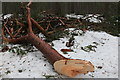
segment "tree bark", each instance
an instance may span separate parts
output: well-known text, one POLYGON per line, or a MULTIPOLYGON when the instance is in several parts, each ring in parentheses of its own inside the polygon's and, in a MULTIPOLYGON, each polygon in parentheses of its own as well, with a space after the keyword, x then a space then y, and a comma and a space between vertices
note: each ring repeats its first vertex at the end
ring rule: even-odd
POLYGON ((48 37, 48 35, 44 29, 32 18, 31 17, 31 21, 41 32, 42 33, 47 37, 48 37))
POLYGON ((33 44, 36 48, 42 52, 51 64, 54 64, 56 60, 57 61, 63 59, 67 59, 61 55, 53 48, 51 47, 53 46, 51 46, 40 38, 35 35, 34 33, 29 33, 31 34, 27 34, 29 35, 28 40, 29 43, 33 44))
POLYGON ((4 26, 2 29, 3 39, 11 43, 18 44, 25 43, 29 43, 34 45, 37 49, 41 51, 44 56, 45 54, 45 56, 48 60, 53 66, 55 70, 56 72, 57 70, 57 72, 70 77, 73 77, 79 74, 86 74, 86 73, 94 71, 94 67, 91 62, 83 60, 77 59, 72 59, 66 58, 60 54, 50 45, 34 34, 32 28, 32 23, 33 23, 45 34, 46 34, 42 28, 37 22, 36 24, 36 21, 31 18, 29 4, 30 6, 31 2, 27 5, 26 10, 27 8, 27 14, 28 30, 28 34, 19 38, 7 38, 3 35, 5 35, 4 30, 4 26))
POLYGON ((49 62, 53 65, 54 68, 57 72, 70 77, 74 77, 79 74, 85 74, 89 72, 93 72, 94 71, 94 67, 91 62, 83 60, 77 59, 72 59, 66 58, 58 53, 53 47, 52 49, 52 46, 47 43, 40 38, 38 37, 33 33, 29 33, 27 39, 28 42, 34 45, 37 49, 41 51, 44 56, 45 54, 45 56, 49 62))

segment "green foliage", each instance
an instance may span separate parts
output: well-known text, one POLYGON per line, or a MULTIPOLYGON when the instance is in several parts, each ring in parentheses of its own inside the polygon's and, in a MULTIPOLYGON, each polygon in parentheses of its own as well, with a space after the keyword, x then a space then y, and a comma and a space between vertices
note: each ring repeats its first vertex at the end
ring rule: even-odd
POLYGON ((110 34, 117 36, 120 34, 120 27, 119 29, 120 21, 120 15, 113 15, 115 16, 111 16, 106 22, 110 23, 109 24, 108 27, 109 25, 109 29, 108 30, 110 34))
POLYGON ((63 52, 63 54, 68 54, 68 52, 63 52))
POLYGON ((93 42, 93 44, 98 45, 100 45, 96 42, 93 42))
POLYGON ((89 46, 81 47, 81 49, 87 52, 94 51, 95 53, 95 50, 96 46, 88 45, 89 46))
POLYGON ((55 78, 57 76, 51 75, 42 75, 45 76, 46 79, 55 78))
POLYGON ((11 72, 12 71, 8 70, 4 73, 8 74, 11 73, 11 72))
POLYGON ((62 38, 68 35, 69 35, 69 31, 67 30, 62 30, 60 31, 61 30, 57 31, 56 32, 51 34, 52 35, 49 35, 48 39, 47 37, 45 41, 48 42, 52 42, 54 40, 59 40, 59 38, 62 38))
POLYGON ((18 47, 11 47, 9 50, 9 52, 17 53, 17 55, 21 55, 21 56, 26 54, 28 53, 24 50, 19 46, 20 47, 16 46, 18 47))
POLYGON ((83 29, 88 28, 88 25, 81 25, 77 27, 81 28, 79 29, 82 29, 85 28, 83 29))
POLYGON ((16 53, 16 54, 21 56, 25 55, 29 52, 34 52, 38 50, 32 45, 30 44, 15 45, 14 47, 11 43, 12 46, 9 48, 9 52, 16 53))
POLYGON ((81 49, 87 52, 93 51, 96 52, 96 50, 95 50, 97 47, 98 43, 96 42, 94 42, 92 43, 96 45, 90 45, 83 47, 81 47, 81 49))
POLYGON ((112 35, 115 36, 119 36, 120 32, 120 26, 119 28, 120 22, 120 15, 115 15, 107 17, 106 17, 104 21, 105 22, 103 22, 99 24, 90 25, 92 26, 91 29, 91 30, 98 31, 103 31, 107 32, 107 33, 112 35))

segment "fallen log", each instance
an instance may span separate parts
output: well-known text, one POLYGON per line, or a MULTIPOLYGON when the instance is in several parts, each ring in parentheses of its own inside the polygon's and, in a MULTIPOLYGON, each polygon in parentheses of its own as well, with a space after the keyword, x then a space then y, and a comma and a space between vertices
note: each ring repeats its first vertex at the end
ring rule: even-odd
POLYGON ((57 72, 70 77, 74 77, 79 74, 86 74, 86 73, 94 71, 94 67, 91 62, 83 60, 77 59, 72 59, 66 58, 58 53, 54 48, 44 41, 38 37, 33 33, 29 33, 31 34, 28 34, 28 38, 27 39, 29 43, 33 44, 36 48, 42 52, 51 64, 52 64, 54 68, 57 72))
MULTIPOLYGON (((69 77, 74 77, 79 74, 85 74, 89 72, 93 72, 94 71, 94 67, 92 63, 88 61, 77 59, 72 59, 66 58, 60 54, 50 45, 34 34, 33 30, 32 29, 32 23, 35 24, 35 20, 34 22, 32 18, 31 19, 29 4, 30 6, 31 2, 27 5, 26 10, 27 8, 27 14, 28 30, 28 34, 19 38, 10 38, 10 39, 5 37, 4 34, 5 36, 4 31, 4 26, 3 29, 2 33, 3 35, 3 39, 9 42, 9 43, 20 44, 29 43, 33 45, 39 50, 41 51, 44 56, 45 54, 45 56, 48 60, 53 66, 55 70, 56 71, 61 74, 65 75, 69 77)), ((45 31, 40 27, 39 25, 40 30, 45 31)))

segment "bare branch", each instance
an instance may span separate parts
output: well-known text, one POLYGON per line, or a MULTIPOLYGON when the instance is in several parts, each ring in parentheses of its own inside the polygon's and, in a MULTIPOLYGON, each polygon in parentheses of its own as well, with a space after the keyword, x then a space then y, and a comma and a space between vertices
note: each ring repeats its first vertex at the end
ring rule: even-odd
POLYGON ((8 19, 7 19, 3 26, 3 28, 4 26, 7 32, 10 36, 12 39, 13 37, 13 36, 10 32, 8 28, 7 29, 6 25, 8 21, 8 19))
POLYGON ((49 22, 46 29, 44 30, 47 31, 48 31, 49 27, 52 29, 53 29, 50 23, 50 20, 49 22))
POLYGON ((4 37, 3 38, 4 41, 15 44, 20 44, 27 43, 27 39, 28 35, 24 35, 26 36, 23 36, 19 38, 13 38, 11 39, 4 37))
POLYGON ((17 33, 12 37, 16 37, 21 31, 22 29, 22 25, 17 31, 17 33))
POLYGON ((27 17, 28 27, 28 31, 29 33, 33 33, 31 19, 30 21, 31 17, 30 9, 31 8, 27 7, 27 17))
POLYGON ((44 29, 32 18, 31 19, 32 22, 35 26, 36 27, 47 37, 48 37, 48 35, 44 29))
POLYGON ((28 7, 32 4, 32 0, 30 0, 26 7, 28 7))

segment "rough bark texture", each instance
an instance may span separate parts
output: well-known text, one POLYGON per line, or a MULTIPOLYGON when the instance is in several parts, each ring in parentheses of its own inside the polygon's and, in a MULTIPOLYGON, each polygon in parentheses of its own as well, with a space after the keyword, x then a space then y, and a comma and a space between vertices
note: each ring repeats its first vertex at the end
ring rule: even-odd
POLYGON ((29 33, 26 38, 25 41, 26 39, 26 43, 27 42, 34 45, 38 50, 40 50, 47 59, 53 66, 56 71, 61 74, 65 75, 69 77, 74 77, 79 74, 86 74, 86 73, 94 71, 94 67, 91 62, 83 60, 75 59, 70 59, 66 58, 58 53, 53 47, 52 49, 52 46, 47 43, 33 33, 29 33))
POLYGON ((34 33, 30 33, 28 38, 28 42, 34 45, 36 48, 42 52, 51 64, 54 64, 54 62, 62 59, 67 59, 61 55, 53 48, 51 47, 53 46, 51 46, 40 38, 35 35, 34 33))

